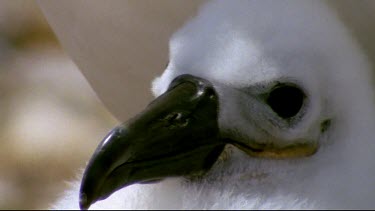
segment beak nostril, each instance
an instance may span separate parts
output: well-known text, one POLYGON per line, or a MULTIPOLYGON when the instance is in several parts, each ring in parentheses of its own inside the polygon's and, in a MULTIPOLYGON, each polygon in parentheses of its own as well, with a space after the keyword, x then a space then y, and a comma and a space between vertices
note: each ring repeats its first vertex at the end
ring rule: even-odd
POLYGON ((189 119, 189 118, 184 117, 187 115, 185 115, 180 112, 175 112, 168 115, 164 118, 168 123, 168 127, 184 127, 188 125, 189 119))
POLYGON ((216 94, 214 90, 210 88, 208 90, 207 88, 206 94, 207 92, 207 96, 210 97, 208 98, 212 100, 216 100, 216 94))

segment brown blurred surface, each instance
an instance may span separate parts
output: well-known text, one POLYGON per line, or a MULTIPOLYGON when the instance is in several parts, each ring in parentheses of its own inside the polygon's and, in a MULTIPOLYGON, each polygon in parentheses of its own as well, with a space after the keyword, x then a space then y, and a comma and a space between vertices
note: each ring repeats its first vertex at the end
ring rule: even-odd
POLYGON ((34 1, 26 0, 1 0, 0 5, 0 167, 0 209, 47 209, 67 187, 66 182, 76 179, 80 169, 84 167, 91 154, 100 140, 117 122, 102 105, 80 72, 70 59, 61 49, 49 27, 45 21, 34 1))
POLYGON ((349 30, 353 35, 360 45, 364 50, 372 64, 375 65, 375 0, 328 0, 327 2, 336 10, 338 14, 340 19, 346 24, 349 30))
POLYGON ((113 0, 109 1, 95 0, 88 1, 76 0, 38 0, 41 8, 52 28, 56 32, 58 39, 80 69, 102 101, 113 115, 121 121, 125 121, 133 114, 141 111, 152 98, 150 90, 150 82, 157 76, 162 73, 168 61, 168 44, 171 34, 192 17, 203 0, 156 0, 113 0))

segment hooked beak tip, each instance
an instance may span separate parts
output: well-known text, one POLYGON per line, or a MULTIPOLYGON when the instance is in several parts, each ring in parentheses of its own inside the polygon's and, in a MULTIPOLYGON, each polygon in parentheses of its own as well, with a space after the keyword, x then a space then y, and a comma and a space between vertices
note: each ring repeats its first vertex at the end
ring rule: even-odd
POLYGON ((87 196, 85 193, 80 193, 79 201, 79 205, 81 210, 87 210, 89 208, 90 204, 88 201, 87 196))

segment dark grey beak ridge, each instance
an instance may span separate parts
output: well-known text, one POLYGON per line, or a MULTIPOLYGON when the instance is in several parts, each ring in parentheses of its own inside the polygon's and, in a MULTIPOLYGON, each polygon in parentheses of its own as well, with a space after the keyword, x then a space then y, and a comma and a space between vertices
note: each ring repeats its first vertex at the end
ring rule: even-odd
POLYGON ((95 202, 106 198, 114 192, 129 185, 137 183, 146 183, 163 179, 167 177, 196 175, 201 174, 209 170, 223 150, 225 143, 219 136, 218 121, 218 97, 211 83, 204 79, 189 75, 181 75, 172 81, 167 91, 148 105, 145 110, 127 122, 117 127, 108 134, 97 148, 87 166, 82 179, 80 193, 80 209, 86 209, 95 202))

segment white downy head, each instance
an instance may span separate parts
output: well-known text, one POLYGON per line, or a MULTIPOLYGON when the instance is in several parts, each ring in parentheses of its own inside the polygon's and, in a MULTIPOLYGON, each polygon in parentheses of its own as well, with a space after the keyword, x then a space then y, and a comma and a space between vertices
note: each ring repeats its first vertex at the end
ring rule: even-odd
POLYGON ((375 108, 371 67, 350 34, 334 13, 322 1, 213 1, 204 6, 196 17, 175 33, 170 42, 170 59, 168 67, 162 75, 153 82, 153 91, 156 97, 163 93, 174 78, 182 74, 191 74, 211 81, 219 95, 220 102, 219 115, 219 127, 227 137, 247 143, 268 144, 282 147, 302 143, 311 143, 319 148, 314 155, 303 158, 282 159, 252 158, 237 150, 229 156, 229 160, 216 165, 206 182, 191 185, 207 195, 202 199, 202 194, 195 194, 197 204, 213 208, 216 203, 217 207, 238 208, 242 205, 258 203, 258 208, 284 207, 315 206, 341 208, 369 208, 374 206, 373 199, 375 195, 375 163, 375 141, 373 137, 375 126, 375 108), (303 104, 296 115, 286 119, 279 116, 262 96, 268 96, 276 86, 285 84, 297 87, 304 92, 303 104), (233 206, 217 205, 225 202, 224 197, 229 197, 233 206), (221 186, 216 188, 206 184, 216 179, 221 186), (217 202, 209 203, 210 193, 217 202), (285 202, 288 197, 291 202, 285 202))

